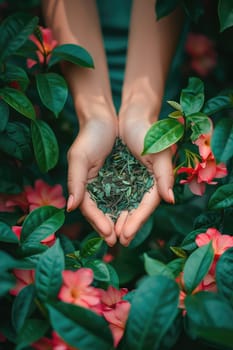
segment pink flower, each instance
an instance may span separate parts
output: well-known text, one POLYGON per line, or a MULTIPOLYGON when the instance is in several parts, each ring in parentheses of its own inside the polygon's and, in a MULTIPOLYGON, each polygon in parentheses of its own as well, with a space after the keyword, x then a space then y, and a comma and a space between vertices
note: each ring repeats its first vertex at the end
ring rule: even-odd
MULTIPOLYGON (((51 246, 54 244, 56 239, 55 234, 52 234, 39 242, 50 247, 51 246)), ((12 230, 15 234, 20 241, 21 232, 22 230, 22 226, 14 226, 13 225, 12 230)))
POLYGON ((197 140, 194 141, 194 145, 195 143, 198 147, 200 156, 201 156, 202 160, 205 160, 210 156, 214 157, 212 152, 211 145, 211 139, 213 131, 213 125, 211 119, 208 120, 210 120, 211 128, 210 132, 207 134, 203 134, 199 136, 197 140))
MULTIPOLYGON (((42 65, 44 64, 48 64, 49 60, 50 59, 52 50, 57 46, 57 41, 53 39, 52 35, 52 31, 48 28, 44 28, 40 26, 39 27, 42 37, 42 42, 40 42, 34 34, 30 35, 30 40, 34 42, 36 45, 38 49, 36 52, 39 61, 42 65)), ((32 59, 27 59, 27 65, 29 69, 35 65, 38 62, 32 59)))
POLYGON ((30 284, 34 283, 35 279, 35 271, 33 270, 28 270, 14 269, 13 272, 16 278, 16 283, 15 287, 10 290, 10 294, 14 295, 18 295, 19 292, 25 287, 30 284))
POLYGON ((128 301, 122 300, 123 296, 129 292, 126 288, 122 288, 119 290, 110 285, 106 291, 100 289, 102 308, 102 314, 107 321, 109 322, 109 326, 111 330, 114 340, 114 346, 117 347, 123 335, 130 308, 130 304, 128 301))
POLYGON ((208 244, 211 240, 214 251, 214 260, 210 269, 209 273, 214 276, 215 276, 216 265, 221 255, 228 249, 232 247, 233 247, 233 236, 222 234, 216 229, 214 228, 208 228, 206 232, 204 233, 198 234, 195 240, 196 243, 199 247, 208 244))
POLYGON ((26 197, 29 203, 29 207, 30 211, 42 206, 50 205, 54 206, 58 208, 62 208, 64 207, 66 202, 65 198, 63 194, 62 186, 59 184, 52 186, 48 185, 47 183, 40 179, 35 181, 34 188, 30 186, 25 186, 25 191, 26 197))
POLYGON ((109 263, 114 260, 114 256, 112 254, 108 253, 106 253, 103 257, 103 261, 107 263, 109 263))
POLYGON ((111 309, 107 311, 104 311, 103 314, 105 318, 109 323, 109 327, 111 330, 113 337, 114 341, 114 345, 116 348, 120 341, 123 336, 130 309, 131 304, 127 301, 121 301, 116 304, 114 309, 111 309))
POLYGON ((55 332, 53 332, 52 335, 52 339, 51 339, 44 337, 39 340, 33 344, 31 346, 36 350, 79 350, 76 348, 72 347, 63 341, 63 339, 59 337, 59 335, 55 332))
POLYGON ((62 301, 74 304, 87 308, 92 309, 94 312, 100 305, 100 293, 98 289, 91 286, 91 284, 93 281, 94 275, 92 270, 88 268, 81 268, 76 271, 67 270, 63 271, 63 284, 59 292, 58 297, 62 301))
POLYGON ((186 52, 190 55, 191 59, 190 66, 196 73, 203 77, 207 76, 216 65, 217 61, 217 56, 216 52, 214 48, 214 43, 207 37, 201 34, 189 33, 186 43, 185 48, 186 48, 186 52))
POLYGON ((233 236, 222 234, 215 228, 208 228, 206 232, 204 233, 198 234, 195 240, 196 243, 199 247, 208 244, 211 240, 214 251, 215 256, 219 257, 228 249, 232 247, 233 247, 233 236))
POLYGON ((206 184, 217 184, 212 180, 216 178, 221 178, 227 175, 227 169, 224 163, 216 164, 215 159, 210 155, 205 161, 201 162, 196 161, 196 165, 195 168, 189 167, 182 167, 178 169, 177 174, 185 173, 188 175, 187 179, 183 179, 179 182, 182 184, 188 184, 191 191, 193 193, 200 196, 204 194, 206 188, 206 184))
POLYGON ((25 214, 28 211, 29 205, 26 197, 24 192, 22 192, 18 194, 0 194, 0 211, 7 212, 13 212, 15 209, 15 207, 19 207, 25 214))
MULTIPOLYGON (((217 292, 217 288, 215 279, 212 275, 208 273, 203 279, 199 285, 192 291, 192 294, 195 294, 201 291, 217 292)), ((183 277, 183 272, 181 272, 177 279, 177 283, 178 283, 180 288, 179 303, 179 308, 184 309, 185 309, 185 305, 184 301, 187 295, 185 288, 183 277)))

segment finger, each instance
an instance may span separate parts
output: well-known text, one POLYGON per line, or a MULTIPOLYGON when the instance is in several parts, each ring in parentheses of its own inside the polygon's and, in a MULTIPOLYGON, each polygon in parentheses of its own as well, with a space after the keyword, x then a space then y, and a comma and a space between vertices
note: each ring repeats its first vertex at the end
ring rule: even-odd
POLYGON ((166 201, 174 204, 175 201, 174 196, 173 190, 174 180, 174 175, 172 163, 172 159, 171 150, 167 149, 155 155, 154 154, 153 165, 153 170, 156 180, 160 196, 166 201))
POLYGON ((78 207, 82 200, 83 199, 85 190, 88 172, 88 167, 86 158, 79 155, 74 155, 70 154, 68 158, 68 179, 67 181, 69 196, 67 204, 67 211, 71 211, 78 207))
POLYGON ((117 220, 115 224, 115 228, 116 236, 119 237, 120 237, 121 231, 122 233, 122 229, 126 221, 127 217, 129 213, 128 211, 122 211, 117 220))
POLYGON ((112 245, 115 244, 116 240, 116 235, 114 230, 114 226, 110 218, 105 215, 97 206, 95 202, 91 199, 89 193, 85 192, 83 200, 81 204, 80 205, 80 209, 82 213, 85 217, 100 235, 102 237, 106 240, 107 243, 112 245))
POLYGON ((131 212, 128 215, 123 227, 122 228, 121 233, 119 239, 121 244, 125 246, 129 245, 129 244, 139 230, 155 209, 159 204, 161 199, 157 190, 156 185, 154 185, 150 191, 145 194, 141 202, 138 207, 131 212))

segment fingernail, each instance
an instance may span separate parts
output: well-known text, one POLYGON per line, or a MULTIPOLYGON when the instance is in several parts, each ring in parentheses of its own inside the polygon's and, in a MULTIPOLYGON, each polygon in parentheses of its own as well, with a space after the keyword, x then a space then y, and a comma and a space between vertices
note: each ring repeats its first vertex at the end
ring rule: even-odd
POLYGON ((67 212, 70 212, 72 208, 74 198, 72 194, 70 195, 69 196, 67 203, 67 212))
POLYGON ((173 204, 175 204, 175 200, 173 191, 170 187, 168 190, 168 191, 170 202, 173 204))

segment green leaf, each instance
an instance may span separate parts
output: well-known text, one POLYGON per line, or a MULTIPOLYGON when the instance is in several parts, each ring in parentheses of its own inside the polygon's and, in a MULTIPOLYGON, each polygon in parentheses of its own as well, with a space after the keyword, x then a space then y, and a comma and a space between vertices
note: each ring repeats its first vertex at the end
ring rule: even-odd
POLYGON ((150 234, 152 230, 153 224, 154 221, 152 216, 150 216, 147 220, 137 232, 134 238, 129 245, 128 248, 133 249, 137 247, 141 244, 147 239, 150 234))
POLYGON ((18 49, 28 40, 28 36, 31 34, 38 23, 38 17, 32 17, 28 15, 24 14, 15 13, 12 15, 7 17, 2 24, 0 28, 0 61, 2 61, 13 54, 15 54, 18 49))
POLYGON ((220 23, 220 32, 222 32, 233 25, 233 9, 231 1, 221 0, 219 0, 218 3, 218 15, 220 23))
POLYGON ((183 267, 185 263, 186 259, 182 258, 177 258, 175 259, 174 259, 167 263, 167 266, 171 272, 172 272, 174 277, 176 277, 181 273, 179 272, 183 271, 183 267))
POLYGON ((172 272, 167 265, 156 259, 154 259, 149 256, 145 253, 144 254, 144 264, 145 270, 149 276, 163 275, 164 276, 174 279, 174 276, 172 272))
POLYGON ((217 263, 216 268, 216 274, 217 288, 219 293, 221 294, 229 301, 233 304, 233 276, 232 272, 233 266, 233 248, 228 248, 220 257, 220 258, 217 263))
POLYGON ((233 206, 233 183, 228 183, 230 184, 223 185, 216 190, 210 198, 208 204, 208 208, 211 209, 223 209, 228 208, 233 206))
POLYGON ((1 273, 7 270, 10 270, 15 268, 20 269, 32 269, 33 267, 31 263, 26 262, 23 260, 18 260, 14 258, 10 255, 5 252, 0 250, 1 271, 1 273))
POLYGON ((214 257, 214 251, 212 246, 212 242, 210 242, 210 243, 200 247, 195 250, 188 258, 184 266, 184 281, 185 289, 188 293, 192 293, 193 290, 197 287, 208 272, 213 261, 214 257))
POLYGON ((187 254, 186 253, 181 247, 172 246, 170 247, 171 251, 178 257, 181 258, 187 258, 187 254))
POLYGON ((53 49, 48 65, 50 67, 55 64, 62 60, 64 60, 78 65, 84 67, 93 68, 94 66, 93 60, 90 54, 83 47, 73 44, 65 44, 63 45, 57 46, 57 47, 53 49))
POLYGON ((0 132, 4 131, 8 122, 9 118, 9 108, 7 104, 2 100, 0 98, 0 116, 1 114, 0 123, 0 132))
POLYGON ((165 276, 151 276, 145 278, 140 284, 133 297, 126 328, 126 332, 124 336, 126 345, 124 348, 130 350, 140 350, 151 349, 155 350, 159 349, 160 342, 165 333, 167 332, 177 315, 178 309, 179 288, 175 281, 165 276))
POLYGON ((191 77, 188 82, 188 86, 182 90, 180 98, 180 103, 183 111, 186 117, 187 116, 196 113, 200 112, 201 109, 204 103, 204 85, 202 81, 198 78, 191 77))
POLYGON ((32 161, 33 155, 32 150, 31 139, 29 129, 25 124, 18 122, 9 122, 4 133, 2 133, 0 140, 0 149, 5 153, 19 160, 26 162, 32 161))
POLYGON ((0 222, 0 241, 10 243, 19 243, 19 241, 17 237, 13 231, 11 230, 10 226, 4 223, 5 222, 0 222))
POLYGON ((5 66, 5 70, 3 76, 3 80, 7 83, 13 82, 16 81, 19 85, 22 90, 25 91, 28 86, 29 82, 29 79, 27 74, 24 69, 14 64, 7 63, 5 66))
POLYGON ((195 239, 198 234, 206 232, 206 228, 202 228, 202 227, 192 231, 186 235, 186 236, 183 240, 181 244, 181 248, 188 251, 192 251, 196 249, 197 247, 196 242, 195 244, 195 239))
POLYGON ((204 104, 203 111, 206 115, 212 115, 220 111, 225 109, 232 108, 233 106, 232 99, 231 101, 230 95, 219 95, 210 99, 204 104))
POLYGON ((174 119, 165 119, 159 121, 152 125, 152 126, 148 131, 145 137, 144 142, 144 147, 142 155, 160 152, 161 151, 167 148, 175 143, 180 140, 183 135, 184 131, 184 127, 181 123, 174 119))
POLYGON ((39 167, 42 172, 46 172, 55 167, 57 163, 59 155, 59 150, 57 140, 55 135, 53 131, 47 123, 41 120, 37 120, 31 124, 31 129, 32 139, 34 150, 36 160, 39 167))
POLYGON ((192 141, 195 141, 200 135, 209 133, 211 129, 211 123, 209 118, 203 113, 199 112, 199 113, 192 114, 187 117, 187 121, 190 123, 192 131, 191 138, 192 141))
POLYGON ((176 112, 180 112, 179 115, 180 116, 182 116, 182 110, 181 106, 178 102, 174 101, 167 101, 168 104, 176 110, 176 112))
POLYGON ((38 243, 50 235, 54 233, 63 225, 65 217, 64 216, 64 210, 51 206, 44 206, 36 209, 30 212, 26 218, 23 224, 20 238, 21 244, 28 243, 26 242, 34 243, 38 243))
POLYGON ((55 331, 69 344, 74 347, 78 349, 87 350, 93 349, 104 350, 110 350, 112 347, 112 337, 107 323, 104 319, 88 309, 84 308, 74 305, 61 302, 56 303, 47 304, 48 309, 52 326, 55 331))
POLYGON ((215 126, 212 138, 211 139, 211 147, 216 158, 218 162, 222 162, 226 163, 233 155, 233 120, 230 118, 221 118, 215 126))
POLYGON ((46 73, 42 74, 36 74, 36 83, 38 92, 41 100, 44 105, 58 117, 59 114, 62 110, 64 106, 68 96, 68 88, 66 82, 63 77, 58 74, 54 73, 46 73))
POLYGON ((13 302, 12 309, 12 316, 11 318, 13 326, 17 333, 19 333, 23 326, 24 326, 25 322, 32 314, 35 309, 36 306, 34 300, 36 296, 35 289, 35 285, 31 284, 22 289, 16 297, 13 302))
POLYGON ((37 294, 39 299, 44 302, 49 299, 56 298, 61 286, 62 282, 62 272, 65 266, 63 250, 62 250, 59 239, 57 237, 55 244, 42 254, 39 259, 36 270, 36 274, 35 283, 37 294))
POLYGON ((185 306, 187 311, 188 319, 188 327, 187 329, 189 334, 194 338, 200 338, 211 343, 215 345, 223 346, 223 349, 233 349, 233 327, 232 323, 233 317, 233 310, 230 305, 224 300, 220 298, 218 294, 210 292, 200 292, 193 295, 187 296, 185 299, 185 306))
POLYGON ((24 324, 24 325, 20 331, 16 340, 17 344, 17 346, 14 350, 19 350, 23 349, 28 345, 30 345, 43 337, 49 328, 49 324, 48 321, 39 319, 27 319, 24 324))
POLYGON ((5 271, 6 272, 2 272, 1 270, 0 275, 0 281, 1 279, 0 288, 0 297, 1 297, 7 294, 11 288, 12 289, 15 285, 16 281, 13 275, 5 271))
POLYGON ((103 243, 103 239, 100 237, 95 237, 86 241, 82 247, 80 253, 81 257, 84 258, 90 257, 96 254, 100 249, 103 243))
POLYGON ((166 0, 168 1, 161 0, 157 0, 155 3, 155 11, 157 20, 161 19, 161 18, 166 16, 169 14, 173 11, 174 11, 177 6, 179 2, 179 0, 166 0))
POLYGON ((90 260, 84 263, 84 267, 93 269, 94 275, 94 279, 99 280, 97 281, 109 282, 110 280, 110 275, 109 270, 106 263, 101 260, 96 259, 94 260, 90 260))
POLYGON ((3 87, 5 88, 0 89, 0 96, 4 101, 18 112, 26 117, 30 119, 35 120, 36 117, 34 108, 31 102, 25 94, 19 90, 8 87, 3 87))

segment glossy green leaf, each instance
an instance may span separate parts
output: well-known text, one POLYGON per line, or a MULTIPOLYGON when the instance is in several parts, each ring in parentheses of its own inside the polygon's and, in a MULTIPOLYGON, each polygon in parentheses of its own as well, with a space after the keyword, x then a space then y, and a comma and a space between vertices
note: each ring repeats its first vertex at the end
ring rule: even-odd
POLYGON ((228 208, 233 206, 233 183, 228 183, 230 184, 223 185, 216 190, 210 198, 208 204, 209 209, 223 209, 228 208))
POLYGON ((212 138, 211 139, 211 147, 216 158, 218 162, 224 162, 226 163, 233 155, 233 122, 232 118, 221 118, 215 126, 212 138))
POLYGON ((232 99, 231 101, 230 95, 218 95, 206 101, 203 108, 203 113, 210 116, 220 111, 225 109, 232 108, 233 106, 232 99))
POLYGON ((57 163, 59 155, 59 150, 57 140, 55 135, 52 129, 47 123, 42 120, 38 120, 31 124, 31 130, 33 146, 36 160, 39 167, 42 172, 46 172, 55 167, 57 163))
POLYGON ((68 304, 61 302, 57 302, 59 303, 47 304, 48 309, 51 323, 54 330, 69 344, 74 347, 78 349, 87 350, 93 349, 100 350, 108 350, 112 349, 112 337, 106 321, 95 313, 85 308, 80 307, 72 304, 68 304))
POLYGON ((3 87, 5 88, 0 89, 0 96, 4 101, 18 112, 26 117, 30 119, 35 120, 36 117, 34 108, 31 102, 25 94, 19 90, 13 88, 7 87, 3 87))
POLYGON ((220 258, 217 263, 216 268, 216 274, 217 288, 220 294, 221 294, 229 301, 233 304, 233 276, 232 272, 233 268, 233 248, 228 248, 220 257, 220 258))
POLYGON ((218 15, 220 23, 220 30, 221 32, 230 27, 233 25, 233 7, 231 1, 221 0, 219 0, 218 3, 218 15))
POLYGON ((18 83, 20 88, 24 91, 28 86, 29 82, 29 79, 27 74, 24 69, 17 65, 8 63, 5 66, 5 70, 3 75, 3 79, 6 83, 10 83, 14 82, 18 83))
POLYGON ((28 40, 28 36, 31 34, 38 23, 38 17, 32 17, 28 15, 20 13, 15 13, 12 15, 7 17, 2 24, 0 28, 0 61, 4 60, 11 55, 16 53, 17 49, 18 49, 28 40))
POLYGON ((7 294, 11 288, 12 289, 15 285, 16 281, 14 277, 11 273, 5 272, 7 271, 3 272, 1 270, 0 275, 0 282, 1 280, 0 287, 0 297, 1 297, 7 294))
POLYGON ((192 77, 190 77, 186 88, 182 89, 180 97, 180 104, 185 115, 186 116, 196 113, 200 112, 201 108, 203 107, 204 101, 204 85, 202 81, 198 78, 192 77))
POLYGON ((48 65, 50 67, 55 64, 62 60, 64 60, 78 65, 84 67, 92 68, 94 67, 94 63, 92 58, 88 51, 83 48, 83 47, 73 44, 65 44, 57 46, 55 49, 53 49, 48 65))
POLYGON ((49 324, 48 321, 41 319, 27 319, 24 324, 18 335, 17 339, 16 340, 17 346, 14 350, 19 350, 23 349, 27 346, 30 345, 43 337, 46 333, 49 328, 49 324))
POLYGON ((4 101, 0 99, 0 116, 1 114, 0 123, 0 132, 4 131, 8 122, 9 118, 9 109, 8 104, 4 102, 4 101))
POLYGON ((163 17, 167 16, 169 14, 173 11, 174 11, 177 6, 179 2, 179 0, 166 0, 168 1, 161 0, 157 0, 155 3, 155 11, 157 19, 158 20, 163 17))
POLYGON ((81 249, 80 254, 82 258, 86 258, 94 255, 99 251, 103 243, 103 239, 100 237, 95 237, 86 241, 83 245, 81 249))
POLYGON ((144 147, 142 155, 160 152, 161 151, 169 147, 175 143, 180 140, 183 135, 184 131, 184 127, 181 123, 174 119, 165 119, 159 121, 152 125, 152 126, 148 131, 145 137, 144 142, 144 147))
POLYGON ((211 123, 209 118, 204 114, 200 112, 198 113, 192 114, 187 117, 187 122, 189 122, 191 126, 192 132, 191 136, 191 140, 194 141, 201 135, 204 134, 208 134, 211 130, 211 123))
POLYGON ((17 237, 13 231, 12 231, 10 226, 3 222, 0 222, 0 241, 10 243, 19 243, 19 241, 17 237))
POLYGON ((194 338, 200 338, 208 342, 222 347, 222 349, 233 349, 233 322, 232 324, 233 316, 233 308, 224 299, 220 298, 218 294, 210 292, 200 292, 193 295, 187 296, 185 299, 185 306, 187 311, 188 321, 186 329, 190 335, 194 338))
POLYGON ((62 110, 64 106, 68 96, 68 88, 66 82, 62 76, 58 74, 53 73, 36 74, 36 83, 38 92, 41 100, 44 105, 58 117, 59 114, 62 110))
POLYGON ((183 271, 183 267, 185 263, 186 259, 182 258, 178 258, 174 259, 167 263, 167 266, 172 273, 174 277, 176 277, 181 273, 179 272, 183 271))
POLYGON ((159 349, 160 342, 163 336, 169 329, 177 315, 178 309, 178 304, 179 288, 175 281, 165 276, 151 276, 144 279, 136 290, 132 300, 132 302, 126 328, 126 332, 124 336, 125 340, 125 349, 132 350, 159 349))
POLYGON ((64 216, 64 210, 51 206, 44 206, 36 209, 30 212, 26 218, 23 224, 21 233, 20 240, 22 244, 30 242, 31 243, 38 243, 50 235, 54 233, 63 225, 65 217, 64 216))
POLYGON ((181 117, 182 113, 182 109, 181 106, 178 102, 174 101, 167 101, 168 104, 175 109, 177 113, 180 112, 179 114, 181 117))
POLYGON ((181 258, 187 258, 187 254, 186 253, 181 247, 172 246, 170 247, 171 251, 178 257, 181 258))
POLYGON ((36 305, 34 300, 36 296, 35 289, 35 285, 31 284, 22 289, 16 297, 13 302, 12 307, 12 313, 11 318, 13 326, 17 333, 21 330, 24 325, 25 321, 31 316, 35 309, 36 305))
POLYGON ((197 229, 192 231, 186 235, 181 244, 181 248, 187 251, 192 251, 196 249, 197 247, 196 242, 195 244, 195 239, 198 234, 206 232, 206 228, 199 228, 197 229))
POLYGON ((153 276, 160 275, 166 276, 170 278, 174 279, 174 275, 173 274, 167 265, 163 263, 157 259, 154 259, 149 256, 145 253, 144 256, 144 264, 145 270, 149 276, 153 276))
POLYGON ((64 270, 65 266, 63 250, 62 250, 59 239, 57 238, 53 246, 51 247, 40 256, 36 269, 36 274, 35 283, 37 294, 39 299, 44 302, 49 299, 56 298, 61 286, 62 282, 62 271, 64 270))
POLYGON ((184 266, 184 280, 185 290, 189 293, 190 293, 197 287, 208 272, 213 261, 214 257, 214 251, 212 246, 212 242, 210 242, 210 243, 200 247, 195 250, 188 258, 184 266))
POLYGON ((140 245, 148 238, 152 231, 153 223, 154 221, 153 216, 150 216, 142 226, 137 232, 135 236, 128 246, 129 249, 133 249, 139 246, 140 245))
POLYGON ((2 251, 0 249, 1 272, 1 273, 7 270, 10 270, 15 268, 22 269, 31 269, 33 268, 32 264, 23 260, 18 260, 13 257, 4 251, 2 251))
POLYGON ((106 263, 101 260, 96 259, 94 260, 90 260, 86 262, 85 261, 84 267, 93 269, 94 275, 94 279, 98 280, 99 281, 107 282, 110 281, 110 275, 109 270, 106 263))
POLYGON ((25 165, 28 162, 32 161, 33 157, 32 147, 31 140, 31 136, 28 128, 25 124, 18 122, 9 122, 6 127, 5 132, 1 134, 0 141, 0 150, 12 157, 16 158, 16 159, 24 161, 25 165))

